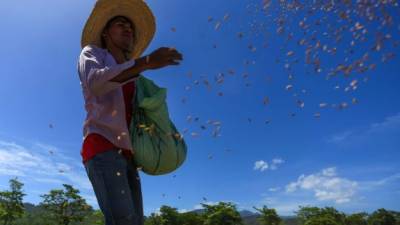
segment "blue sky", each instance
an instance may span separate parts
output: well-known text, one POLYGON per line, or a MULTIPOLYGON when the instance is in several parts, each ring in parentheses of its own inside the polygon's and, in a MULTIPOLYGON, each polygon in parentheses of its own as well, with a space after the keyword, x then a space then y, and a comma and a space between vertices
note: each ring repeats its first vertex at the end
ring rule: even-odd
MULTIPOLYGON (((181 65, 142 73, 160 86, 168 88, 168 105, 171 118, 182 133, 187 128, 184 138, 188 146, 187 160, 176 172, 161 176, 151 176, 141 173, 142 188, 146 216, 164 204, 175 207, 182 211, 197 209, 205 196, 210 205, 219 201, 235 202, 239 210, 265 206, 276 208, 281 215, 290 215, 301 205, 333 206, 346 212, 371 211, 381 207, 400 211, 400 183, 399 148, 400 140, 399 61, 397 57, 382 63, 382 54, 399 53, 393 42, 399 39, 399 23, 382 31, 391 35, 380 52, 370 52, 370 63, 376 63, 376 69, 360 73, 353 72, 348 78, 340 74, 327 81, 328 68, 334 68, 340 63, 362 56, 374 43, 376 24, 364 25, 371 39, 355 44, 353 57, 346 53, 352 40, 350 35, 343 35, 343 41, 337 45, 337 55, 320 54, 322 72, 314 73, 313 67, 305 64, 304 47, 296 45, 302 36, 290 23, 297 25, 304 15, 288 16, 292 21, 284 28, 294 32, 294 39, 285 44, 286 36, 277 34, 275 5, 271 5, 271 15, 267 17, 254 12, 254 7, 262 3, 255 1, 229 2, 220 0, 208 1, 186 1, 180 0, 160 1, 150 0, 149 4, 157 19, 157 32, 145 55, 162 46, 173 46, 183 53, 184 59, 181 65), (291 73, 294 78, 289 80, 284 60, 293 60, 295 56, 300 62, 291 66, 291 73), (267 35, 250 32, 260 21, 265 23, 267 35), (221 123, 217 138, 212 135, 215 126, 209 124, 217 121, 221 123), (216 84, 214 77, 223 72, 225 77, 223 84, 216 84), (343 101, 349 105, 343 109, 336 109, 343 101), (269 97, 269 105, 262 104, 265 97, 269 97), (204 78, 209 82, 210 88, 205 87, 204 78), (238 38, 238 32, 243 32, 243 38, 238 38), (345 92, 346 87, 356 87, 345 92), (353 98, 357 99, 357 104, 352 103, 353 98), (327 103, 322 109, 320 103, 327 103)), ((0 57, 2 72, 0 76, 0 101, 3 106, 0 112, 0 189, 6 189, 10 178, 17 176, 25 185, 25 200, 36 204, 41 201, 40 195, 65 183, 74 185, 92 206, 98 208, 95 197, 81 161, 82 127, 85 115, 83 98, 76 67, 80 46, 81 31, 95 1, 80 0, 38 1, 17 0, 0 3, 2 53, 0 57)), ((316 37, 330 48, 334 46, 333 41, 323 35, 326 23, 316 29, 316 37)), ((321 18, 321 13, 317 13, 306 21, 321 18)), ((327 19, 329 23, 338 25, 333 19, 327 19)))

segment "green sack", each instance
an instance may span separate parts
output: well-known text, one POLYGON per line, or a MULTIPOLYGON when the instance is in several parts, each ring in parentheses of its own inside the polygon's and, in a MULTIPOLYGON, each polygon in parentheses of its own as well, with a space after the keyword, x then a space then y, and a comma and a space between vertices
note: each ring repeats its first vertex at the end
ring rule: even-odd
POLYGON ((187 151, 187 147, 185 142, 170 119, 166 102, 166 88, 160 88, 152 81, 141 75, 136 81, 136 92, 130 129, 132 145, 135 152, 134 159, 137 167, 141 167, 143 172, 150 175, 160 175, 172 172, 181 166, 186 158, 187 151))

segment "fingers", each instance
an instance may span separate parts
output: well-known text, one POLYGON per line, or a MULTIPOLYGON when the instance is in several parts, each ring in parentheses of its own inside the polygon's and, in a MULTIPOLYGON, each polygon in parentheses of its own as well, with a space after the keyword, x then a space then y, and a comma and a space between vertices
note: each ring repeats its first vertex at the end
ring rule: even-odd
POLYGON ((156 50, 157 51, 163 53, 177 52, 175 48, 171 47, 161 47, 156 50))
POLYGON ((172 62, 167 65, 180 65, 180 63, 178 62, 172 62))
POLYGON ((152 55, 151 59, 153 64, 154 64, 154 68, 160 68, 171 65, 180 65, 180 61, 183 60, 183 57, 181 53, 180 53, 174 48, 160 47, 162 48, 159 48, 150 55, 152 55))
POLYGON ((173 60, 169 60, 168 63, 168 65, 180 65, 180 62, 177 62, 173 60))
POLYGON ((165 55, 172 57, 182 58, 182 54, 176 51, 170 51, 165 55))
POLYGON ((173 54, 175 55, 171 55, 167 58, 171 59, 176 60, 183 60, 183 58, 181 54, 173 54))
POLYGON ((164 50, 166 51, 161 51, 154 54, 152 54, 156 59, 159 58, 162 60, 162 59, 167 60, 173 59, 174 60, 183 60, 183 58, 182 54, 175 50, 164 50))
POLYGON ((181 54, 168 54, 161 58, 161 61, 167 62, 174 61, 179 61, 183 60, 183 58, 181 54))
POLYGON ((174 48, 173 47, 169 48, 165 47, 162 47, 158 49, 163 53, 168 54, 177 54, 181 55, 181 53, 180 53, 174 48))
POLYGON ((183 58, 182 54, 175 50, 170 50, 168 54, 168 57, 176 59, 182 60, 183 58))

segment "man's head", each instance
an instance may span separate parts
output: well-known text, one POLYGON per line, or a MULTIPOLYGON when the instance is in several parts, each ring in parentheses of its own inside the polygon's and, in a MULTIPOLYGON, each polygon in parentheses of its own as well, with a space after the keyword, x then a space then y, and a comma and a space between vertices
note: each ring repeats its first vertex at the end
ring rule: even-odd
POLYGON ((132 51, 135 38, 135 28, 133 23, 127 18, 123 16, 117 16, 110 19, 103 30, 101 38, 103 48, 118 48, 125 52, 129 52, 132 51))

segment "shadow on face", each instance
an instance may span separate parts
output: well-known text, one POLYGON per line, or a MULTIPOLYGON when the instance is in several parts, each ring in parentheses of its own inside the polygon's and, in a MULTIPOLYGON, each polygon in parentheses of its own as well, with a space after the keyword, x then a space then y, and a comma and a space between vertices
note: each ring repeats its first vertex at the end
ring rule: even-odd
POLYGON ((110 19, 103 30, 101 39, 102 41, 102 47, 105 48, 116 47, 126 51, 130 51, 133 49, 133 45, 135 40, 135 31, 134 24, 127 18, 123 16, 117 16, 110 19))

